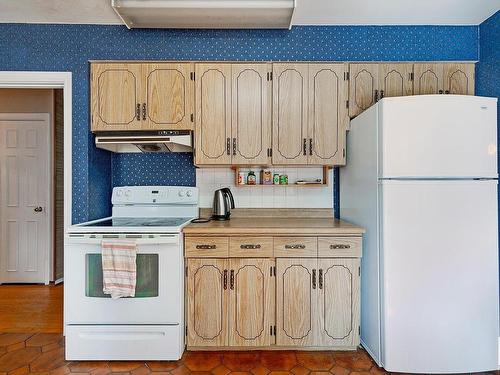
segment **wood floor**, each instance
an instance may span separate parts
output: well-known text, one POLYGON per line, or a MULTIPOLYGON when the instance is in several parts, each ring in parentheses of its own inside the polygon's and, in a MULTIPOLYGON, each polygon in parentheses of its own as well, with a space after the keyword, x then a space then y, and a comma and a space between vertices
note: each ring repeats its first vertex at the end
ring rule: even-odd
MULTIPOLYGON (((76 375, 80 374, 103 375, 111 374, 134 375, 184 375, 188 374, 239 375, 309 375, 329 374, 346 375, 369 375, 386 374, 384 370, 379 368, 362 348, 353 352, 324 351, 320 352, 286 351, 196 352, 185 352, 180 361, 88 361, 74 362, 66 361, 64 355, 64 339, 62 335, 62 314, 63 286, 34 286, 0 285, 0 375, 22 375, 26 374, 47 375, 76 375)), ((500 374, 498 371, 489 374, 500 374)))
POLYGON ((34 332, 43 333, 62 333, 63 325, 63 286, 61 284, 56 286, 52 285, 48 286, 42 285, 0 285, 0 332, 30 333, 34 332))

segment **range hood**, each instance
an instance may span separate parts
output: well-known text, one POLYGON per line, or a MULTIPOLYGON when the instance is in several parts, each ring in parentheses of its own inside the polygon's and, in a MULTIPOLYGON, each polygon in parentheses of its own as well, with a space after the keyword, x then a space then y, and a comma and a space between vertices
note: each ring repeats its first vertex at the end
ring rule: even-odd
POLYGON ((293 14, 296 6, 296 0, 111 0, 112 7, 128 28, 181 28, 216 29, 220 28, 231 29, 249 29, 270 28, 287 29, 291 28, 293 14))
POLYGON ((147 153, 170 152, 192 152, 192 136, 190 131, 124 131, 122 132, 104 132, 96 133, 95 141, 96 147, 117 153, 147 153))

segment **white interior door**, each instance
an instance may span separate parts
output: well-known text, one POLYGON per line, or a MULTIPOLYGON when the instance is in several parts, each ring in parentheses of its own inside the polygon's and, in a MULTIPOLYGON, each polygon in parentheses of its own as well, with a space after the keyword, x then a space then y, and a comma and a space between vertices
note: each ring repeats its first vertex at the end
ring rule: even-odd
POLYGON ((51 211, 49 206, 50 198, 50 137, 49 114, 0 114, 0 261, 0 283, 48 283, 48 265, 50 242, 50 217, 51 211))

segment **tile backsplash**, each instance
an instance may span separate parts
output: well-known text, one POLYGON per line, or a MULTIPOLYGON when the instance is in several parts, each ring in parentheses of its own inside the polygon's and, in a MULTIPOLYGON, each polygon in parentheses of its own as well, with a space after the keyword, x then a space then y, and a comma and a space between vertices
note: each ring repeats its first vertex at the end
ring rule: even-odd
MULTIPOLYGON (((332 192, 333 176, 333 169, 328 172, 328 186, 317 187, 291 186, 264 186, 260 185, 239 187, 235 185, 235 172, 230 168, 198 168, 196 172, 196 185, 199 189, 200 208, 212 207, 214 191, 223 187, 229 187, 233 194, 237 208, 333 208, 333 196, 332 192)), ((299 179, 321 178, 323 171, 322 167, 313 168, 277 167, 270 170, 274 173, 287 174, 289 179, 289 184, 293 185, 299 179)), ((253 169, 257 177, 257 184, 260 184, 260 169, 253 169)), ((239 171, 246 172, 252 169, 247 168, 239 171)))

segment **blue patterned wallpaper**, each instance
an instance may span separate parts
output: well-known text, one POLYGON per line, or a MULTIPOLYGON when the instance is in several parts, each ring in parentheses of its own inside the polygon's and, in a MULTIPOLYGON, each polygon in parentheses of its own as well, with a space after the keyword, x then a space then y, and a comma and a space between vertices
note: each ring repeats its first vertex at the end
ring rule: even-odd
POLYGON ((178 153, 166 154, 162 153, 154 154, 151 153, 147 154, 136 153, 134 154, 114 154, 112 158, 112 187, 128 185, 132 186, 141 185, 163 185, 186 186, 196 186, 195 168, 193 166, 193 153, 178 153))
MULTIPOLYGON (((151 166, 159 160, 132 156, 111 156, 106 152, 96 149, 89 128, 89 60, 117 59, 138 60, 153 59, 206 60, 335 60, 339 61, 416 60, 478 60, 478 26, 378 26, 294 27, 291 31, 285 30, 156 30, 152 29, 128 30, 124 26, 76 25, 0 24, 0 70, 72 71, 73 75, 73 223, 81 222, 110 214, 109 200, 112 184, 133 184, 147 181, 154 182, 171 181, 181 184, 193 184, 194 172, 192 165, 183 164, 185 170, 176 170, 176 176, 170 177, 168 168, 163 171, 159 165, 151 166)), ((165 155, 163 164, 173 163, 177 156, 165 155)), ((337 204, 339 195, 334 192, 337 204)))

